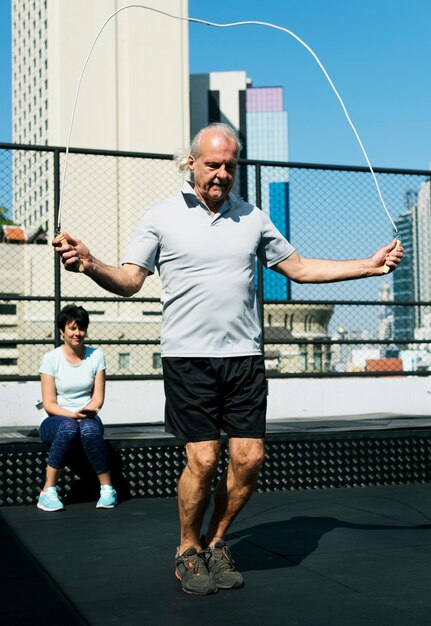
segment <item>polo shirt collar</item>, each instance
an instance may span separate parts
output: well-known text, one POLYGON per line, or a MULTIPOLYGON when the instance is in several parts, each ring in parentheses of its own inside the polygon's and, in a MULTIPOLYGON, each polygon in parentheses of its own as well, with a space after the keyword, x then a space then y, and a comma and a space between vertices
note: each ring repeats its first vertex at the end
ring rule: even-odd
MULTIPOLYGON (((182 186, 181 191, 184 197, 186 203, 188 207, 197 206, 201 206, 206 212, 210 213, 209 208, 205 204, 197 195, 194 190, 193 183, 188 181, 185 181, 182 186)), ((221 215, 225 213, 231 208, 232 208, 238 203, 238 199, 235 194, 229 192, 228 196, 222 205, 218 208, 218 215, 221 215)))

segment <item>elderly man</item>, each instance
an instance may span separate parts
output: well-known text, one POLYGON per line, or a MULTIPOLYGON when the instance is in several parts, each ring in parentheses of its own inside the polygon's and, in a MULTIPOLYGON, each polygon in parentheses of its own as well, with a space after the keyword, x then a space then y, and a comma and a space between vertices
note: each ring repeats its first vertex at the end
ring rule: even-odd
POLYGON ((260 344, 260 326, 255 289, 255 257, 266 266, 296 282, 315 283, 356 279, 380 275, 396 267, 402 256, 402 247, 395 240, 367 259, 341 261, 303 258, 279 232, 265 213, 230 193, 235 179, 240 143, 234 130, 223 124, 213 124, 199 131, 192 143, 189 154, 179 161, 180 169, 190 169, 194 182, 185 184, 178 195, 163 201, 147 210, 127 250, 121 267, 108 266, 94 257, 83 243, 64 233, 53 242, 66 268, 72 270, 80 260, 86 274, 103 288, 122 296, 131 296, 141 289, 146 278, 158 268, 164 290, 161 344, 166 402, 166 430, 185 443, 187 462, 178 484, 178 502, 181 534, 176 556, 175 573, 185 592, 203 595, 244 586, 243 576, 236 570, 224 539, 233 520, 251 496, 263 461, 267 386, 260 344), (229 443, 229 465, 214 491, 214 508, 206 534, 201 536, 204 514, 210 503, 211 488, 219 460, 221 429, 227 434, 229 443))

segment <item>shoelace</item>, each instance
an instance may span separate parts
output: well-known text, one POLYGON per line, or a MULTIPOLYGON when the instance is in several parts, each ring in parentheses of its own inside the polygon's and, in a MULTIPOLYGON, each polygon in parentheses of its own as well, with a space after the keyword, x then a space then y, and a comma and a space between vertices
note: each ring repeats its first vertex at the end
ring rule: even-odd
POLYGON ((193 570, 193 574, 198 575, 207 570, 205 557, 203 553, 197 553, 185 558, 187 561, 187 566, 193 570))
POLYGON ((49 492, 45 492, 44 491, 43 496, 50 500, 58 500, 58 496, 56 492, 55 491, 51 491, 49 492))
POLYGON ((213 563, 212 567, 218 569, 222 569, 225 571, 234 571, 234 562, 231 556, 229 548, 226 545, 221 548, 216 548, 208 549, 206 552, 208 555, 207 561, 213 556, 213 563))

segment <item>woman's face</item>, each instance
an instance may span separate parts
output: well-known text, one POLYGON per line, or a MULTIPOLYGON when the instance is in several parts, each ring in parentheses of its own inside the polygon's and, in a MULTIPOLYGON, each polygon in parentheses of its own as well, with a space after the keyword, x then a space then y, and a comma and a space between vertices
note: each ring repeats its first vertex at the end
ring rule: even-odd
POLYGON ((64 331, 61 332, 65 344, 74 349, 75 349, 83 345, 86 335, 86 329, 81 329, 75 321, 71 320, 66 323, 64 331))

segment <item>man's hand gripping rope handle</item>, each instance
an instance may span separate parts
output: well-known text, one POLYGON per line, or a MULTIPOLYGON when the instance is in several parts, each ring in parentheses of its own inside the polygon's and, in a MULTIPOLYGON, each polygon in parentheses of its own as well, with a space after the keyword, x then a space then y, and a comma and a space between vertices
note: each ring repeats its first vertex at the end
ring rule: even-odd
MULTIPOLYGON (((389 267, 386 263, 383 268, 383 272, 384 274, 388 274, 393 268, 389 267)), ((400 246, 401 248, 401 241, 400 237, 397 237, 397 243, 395 247, 395 252, 400 246)))
MULTIPOLYGON (((82 261, 78 260, 76 262, 64 267, 69 271, 79 273, 83 273, 85 268, 82 261)), ((52 243, 56 248, 57 242, 63 246, 68 246, 70 245, 66 238, 64 234, 60 232, 56 232, 56 235, 52 243)))

